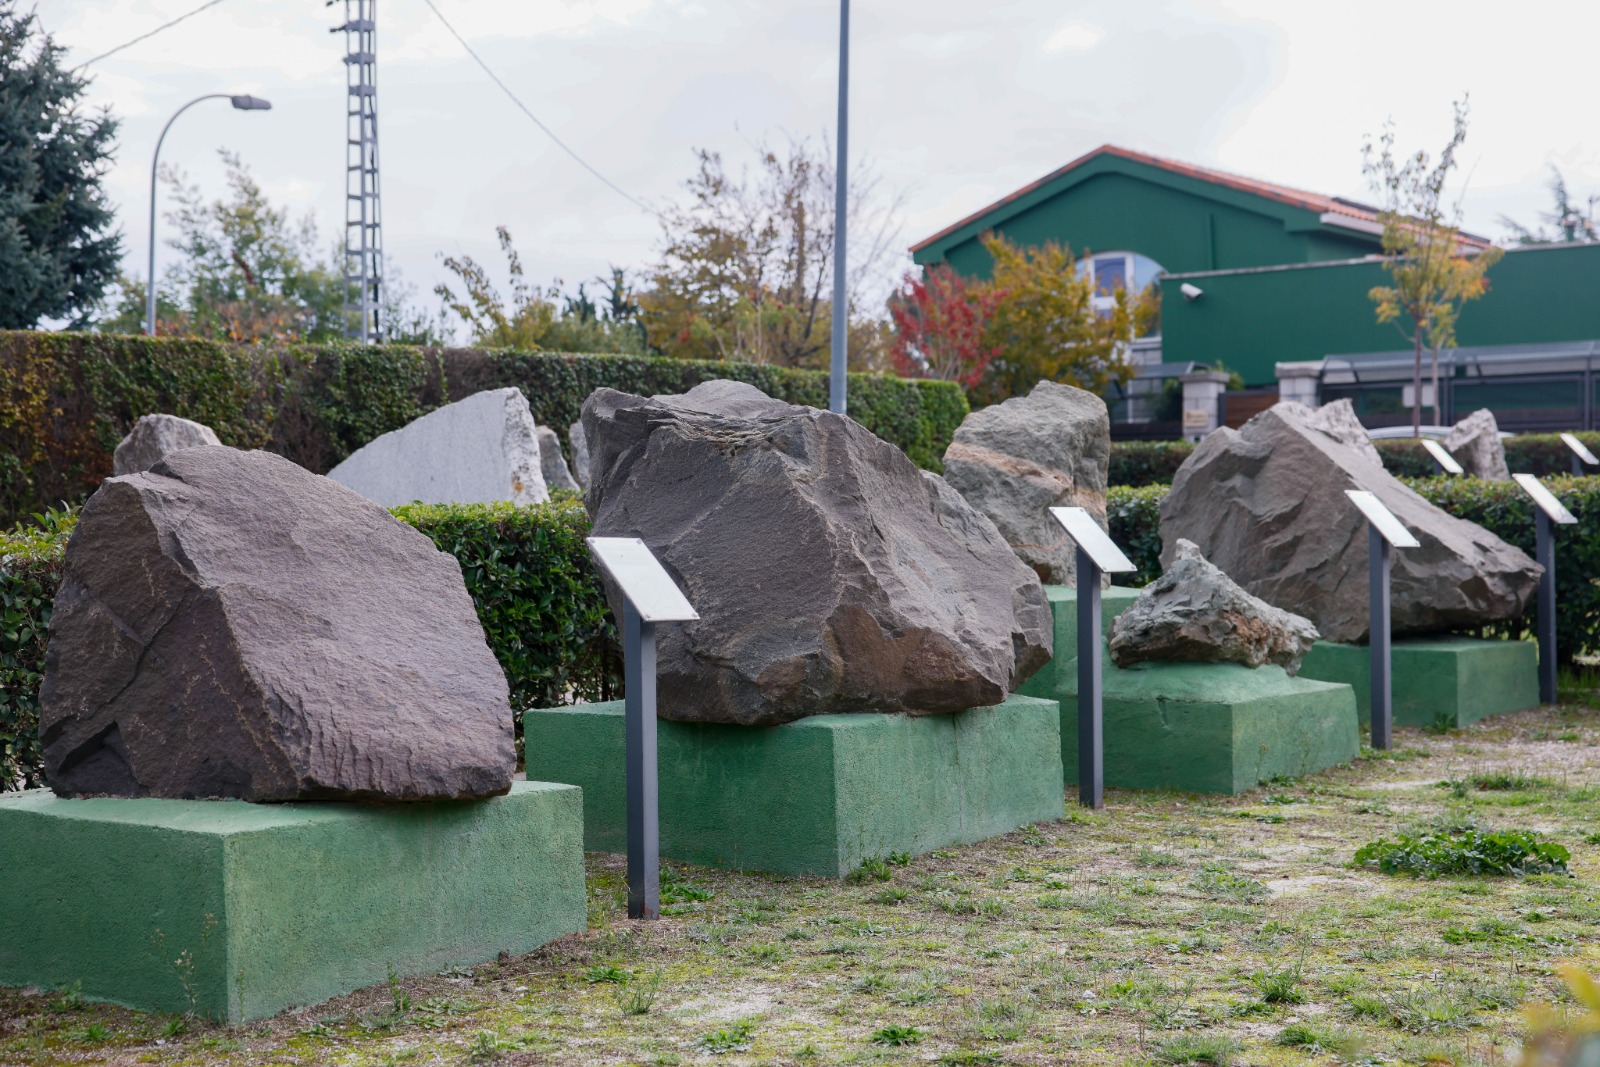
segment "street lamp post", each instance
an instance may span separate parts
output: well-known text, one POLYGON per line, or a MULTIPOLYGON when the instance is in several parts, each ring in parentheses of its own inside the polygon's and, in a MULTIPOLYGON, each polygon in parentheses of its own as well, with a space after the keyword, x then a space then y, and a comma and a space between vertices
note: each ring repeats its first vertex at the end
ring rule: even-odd
POLYGON ((152 161, 151 195, 150 200, 150 235, 147 283, 147 314, 145 324, 145 334, 154 337, 156 330, 156 285, 155 278, 157 177, 160 149, 168 130, 179 115, 196 104, 209 99, 229 99, 236 110, 271 110, 270 101, 244 94, 236 95, 214 93, 200 96, 183 105, 168 119, 159 136, 152 161))
POLYGON ((847 407, 848 295, 846 280, 848 185, 848 83, 849 61, 849 0, 841 0, 839 49, 837 155, 835 178, 834 262, 830 373, 830 411, 844 413, 847 407))

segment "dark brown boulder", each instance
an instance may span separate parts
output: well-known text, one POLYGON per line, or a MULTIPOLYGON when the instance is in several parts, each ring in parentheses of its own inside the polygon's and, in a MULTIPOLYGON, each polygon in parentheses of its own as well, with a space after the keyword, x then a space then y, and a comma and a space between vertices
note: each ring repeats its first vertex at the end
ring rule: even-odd
POLYGON ((1038 577, 1017 559, 993 525, 939 478, 918 470, 902 453, 845 416, 775 401, 751 386, 718 380, 679 396, 639 397, 601 388, 586 401, 582 419, 591 459, 586 500, 596 534, 643 538, 683 587, 702 620, 658 630, 658 714, 667 719, 769 725, 821 714, 856 712, 951 713, 998 703, 1050 658, 1052 618, 1038 577))
POLYGON ((358 494, 272 454, 216 446, 175 452, 149 471, 107 480, 87 503, 66 553, 64 576, 52 619, 40 716, 47 779, 59 794, 193 798, 419 800, 486 796, 508 791, 516 762, 507 683, 484 638, 456 560, 358 494))

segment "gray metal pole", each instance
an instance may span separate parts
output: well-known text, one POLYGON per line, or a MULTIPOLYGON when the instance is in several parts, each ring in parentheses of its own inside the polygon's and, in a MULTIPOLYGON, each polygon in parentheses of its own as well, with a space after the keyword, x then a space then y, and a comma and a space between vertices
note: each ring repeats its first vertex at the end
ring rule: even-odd
POLYGON ((848 189, 848 91, 849 51, 849 0, 841 0, 840 18, 837 142, 837 158, 835 178, 834 263, 829 410, 841 414, 846 413, 848 303, 846 282, 848 189))
POLYGON ((156 331, 156 282, 155 275, 157 198, 159 155, 164 138, 177 117, 194 105, 207 99, 230 99, 230 94, 214 93, 200 96, 183 105, 168 119, 159 136, 152 159, 149 228, 149 241, 147 283, 147 313, 145 323, 145 335, 154 336, 156 331))
POLYGON ((628 915, 632 918, 659 919, 659 841, 656 688, 656 655, 654 624, 644 623, 632 603, 624 597, 624 615, 626 783, 628 915))
POLYGON ((1571 473, 1575 476, 1583 476, 1586 472, 1585 467, 1580 457, 1575 452, 1571 456, 1571 473))
POLYGON ((1092 559, 1081 547, 1076 547, 1077 645, 1078 673, 1077 703, 1078 733, 1078 769, 1080 804, 1093 809, 1103 808, 1103 723, 1101 641, 1101 572, 1092 559))
POLYGON ((1390 747, 1392 731, 1391 640, 1391 614, 1390 591, 1391 551, 1388 541, 1369 522, 1369 632, 1371 688, 1371 747, 1382 751, 1390 747))
POLYGON ((1554 524, 1549 515, 1541 508, 1536 507, 1536 560, 1544 569, 1539 585, 1537 615, 1540 701, 1544 704, 1556 704, 1557 681, 1556 640, 1556 584, 1554 544, 1555 538, 1554 524))

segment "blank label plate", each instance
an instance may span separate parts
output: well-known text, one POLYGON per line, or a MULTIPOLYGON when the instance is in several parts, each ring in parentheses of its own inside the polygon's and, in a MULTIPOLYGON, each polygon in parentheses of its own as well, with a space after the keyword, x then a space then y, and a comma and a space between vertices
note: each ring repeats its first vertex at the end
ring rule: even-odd
POLYGON ((1372 492, 1361 490, 1345 490, 1346 494, 1389 544, 1397 548, 1411 548, 1420 547, 1420 542, 1372 492))
POLYGON ((1438 442, 1429 438, 1422 438, 1422 445, 1439 464, 1446 473, 1453 475, 1459 475, 1464 474, 1464 469, 1456 459, 1438 442))
POLYGON ((1559 435, 1562 440, 1586 465, 1600 465, 1600 462, 1582 442, 1571 433, 1564 432, 1559 435))
POLYGON ((1514 479, 1536 504, 1544 512, 1557 524, 1573 524, 1578 521, 1543 484, 1533 474, 1519 473, 1512 475, 1514 479))
POLYGON ((673 580, 642 540, 636 538, 592 537, 586 540, 594 556, 600 564, 620 586, 623 594, 633 605, 644 623, 699 620, 698 614, 673 580))
POLYGON ((1073 539, 1090 557, 1103 574, 1134 572, 1136 567, 1101 528, 1086 509, 1079 507, 1054 507, 1049 510, 1073 539))

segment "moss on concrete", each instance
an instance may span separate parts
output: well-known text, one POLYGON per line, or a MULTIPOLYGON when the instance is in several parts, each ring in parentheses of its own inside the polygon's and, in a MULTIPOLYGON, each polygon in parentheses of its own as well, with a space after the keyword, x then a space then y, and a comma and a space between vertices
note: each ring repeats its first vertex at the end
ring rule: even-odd
MULTIPOLYGON (((1394 723, 1423 727, 1460 727, 1488 716, 1535 707, 1538 703, 1537 646, 1531 641, 1491 640, 1453 636, 1399 639, 1392 643, 1391 666, 1394 723)), ((1355 691, 1361 723, 1370 723, 1370 650, 1368 646, 1319 641, 1303 664, 1300 676, 1350 684, 1355 691)))
POLYGON ((385 979, 391 967, 400 975, 422 974, 529 950, 585 926, 580 793, 569 786, 519 781, 509 795, 478 802, 399 805, 289 804, 106 798, 67 800, 40 789, 0 798, 0 984, 77 987, 83 995, 143 1009, 188 1012, 236 1022, 268 1016, 293 1005, 312 1004, 385 979))
MULTIPOLYGON (((658 721, 661 855, 715 867, 843 876, 866 859, 977 841, 1031 822, 1059 818, 1063 809, 1057 711, 1054 701, 1015 696, 1002 705, 949 716, 914 717, 868 714, 819 716, 771 728, 658 721)), ((619 702, 530 711, 523 718, 528 775, 569 782, 584 788, 585 848, 609 852, 625 849, 623 703, 619 702)))

